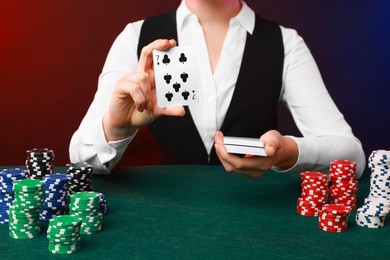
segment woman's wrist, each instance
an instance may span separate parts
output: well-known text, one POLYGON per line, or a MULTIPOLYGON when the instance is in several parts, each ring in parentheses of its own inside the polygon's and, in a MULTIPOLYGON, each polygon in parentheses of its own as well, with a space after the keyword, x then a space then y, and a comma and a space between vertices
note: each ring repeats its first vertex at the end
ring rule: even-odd
POLYGON ((299 156, 299 152, 297 143, 290 137, 286 136, 282 136, 283 141, 282 142, 282 146, 280 150, 279 151, 279 156, 278 154, 279 159, 274 166, 280 169, 288 169, 294 166, 297 162, 299 156))

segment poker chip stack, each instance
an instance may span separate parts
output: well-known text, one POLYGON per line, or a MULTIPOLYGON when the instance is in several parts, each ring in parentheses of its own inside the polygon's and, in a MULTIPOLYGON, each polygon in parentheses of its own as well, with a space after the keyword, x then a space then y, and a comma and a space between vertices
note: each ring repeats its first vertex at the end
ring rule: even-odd
POLYGON ((348 228, 348 219, 351 212, 352 208, 343 204, 324 204, 319 214, 319 218, 318 227, 322 230, 329 232, 345 232, 348 228))
POLYGON ((82 221, 80 232, 81 235, 86 234, 88 235, 97 233, 102 230, 102 226, 103 215, 100 211, 100 197, 98 192, 87 191, 85 192, 79 192, 75 193, 70 196, 69 214, 76 217, 79 217, 82 221))
POLYGON ((77 163, 73 163, 67 164, 67 172, 71 177, 70 181, 69 182, 69 190, 70 194, 83 191, 93 191, 91 177, 93 171, 93 167, 87 163, 83 162, 79 162, 77 163))
POLYGON ((9 222, 9 234, 11 238, 18 239, 30 239, 39 236, 41 229, 40 230, 39 213, 41 208, 45 198, 44 199, 43 181, 35 179, 24 179, 15 182, 13 189, 15 193, 15 197, 12 206, 10 207, 9 222))
POLYGON ((49 245, 48 248, 51 253, 56 254, 71 254, 76 252, 80 250, 81 246, 81 238, 80 233, 81 221, 79 218, 68 215, 62 215, 60 216, 55 216, 50 220, 47 232, 47 237, 49 241, 49 245))
POLYGON ((48 175, 43 178, 44 183, 45 197, 45 201, 42 208, 40 212, 40 220, 43 222, 47 222, 54 216, 66 214, 67 208, 68 203, 69 205, 68 183, 70 179, 70 176, 66 174, 51 174, 53 175, 48 175))
POLYGON ((306 216, 317 216, 321 210, 323 205, 327 203, 328 195, 328 180, 326 175, 320 172, 305 171, 300 174, 302 181, 301 187, 302 187, 301 197, 298 198, 297 209, 298 214, 306 216))
POLYGON ((0 224, 8 223, 9 219, 9 209, 13 202, 14 198, 13 183, 16 181, 26 178, 27 174, 28 174, 27 170, 23 170, 18 168, 13 168, 9 169, 5 169, 0 172, 0 224))
POLYGON ((353 209, 356 209, 356 203, 357 201, 356 192, 358 189, 358 182, 355 178, 356 168, 356 163, 352 161, 346 160, 333 160, 330 164, 330 170, 329 172, 331 185, 329 190, 331 197, 331 203, 339 204, 343 204, 349 206, 353 209))
POLYGON ((369 228, 379 228, 384 226, 386 217, 390 210, 390 151, 382 150, 376 150, 371 153, 368 160, 368 166, 371 170, 370 183, 370 192, 368 196, 364 201, 364 205, 357 210, 356 219, 357 225, 369 228))
POLYGON ((53 173, 54 169, 53 162, 55 156, 53 150, 50 150, 46 148, 42 149, 34 148, 35 149, 27 150, 27 155, 26 166, 29 173, 29 178, 32 179, 41 179, 45 176, 53 173))
POLYGON ((100 203, 99 207, 100 213, 104 215, 107 214, 107 206, 106 197, 103 193, 99 192, 98 193, 98 194, 100 198, 100 203))

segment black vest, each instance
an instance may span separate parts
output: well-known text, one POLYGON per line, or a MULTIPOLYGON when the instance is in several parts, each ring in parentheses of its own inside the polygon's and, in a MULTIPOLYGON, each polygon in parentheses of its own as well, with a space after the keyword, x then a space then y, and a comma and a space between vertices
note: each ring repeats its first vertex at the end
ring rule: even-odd
MULTIPOLYGON (((248 32, 242 63, 231 102, 224 121, 220 130, 227 136, 258 137, 269 130, 277 128, 277 106, 281 90, 284 55, 284 47, 280 27, 275 23, 257 16, 254 31, 251 36, 248 32)), ((213 148, 210 155, 210 161, 208 161, 208 154, 191 116, 189 109, 185 106, 186 115, 182 117, 160 117, 150 124, 149 128, 161 148, 163 159, 162 164, 221 164, 213 148)), ((171 12, 166 14, 147 18, 144 22, 141 30, 138 47, 138 57, 144 46, 157 39, 178 39, 176 28, 176 12, 171 12)), ((196 105, 202 105, 202 100, 196 105)))

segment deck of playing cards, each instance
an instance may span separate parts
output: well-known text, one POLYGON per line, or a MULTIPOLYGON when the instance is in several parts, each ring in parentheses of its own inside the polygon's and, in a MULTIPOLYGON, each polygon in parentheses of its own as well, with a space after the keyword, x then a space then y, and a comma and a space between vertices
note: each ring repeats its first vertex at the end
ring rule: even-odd
POLYGON ((265 151, 264 148, 264 144, 257 138, 235 137, 225 136, 224 139, 224 145, 228 153, 241 154, 247 154, 261 156, 267 156, 265 151))
POLYGON ((189 105, 198 103, 199 99, 199 79, 195 53, 195 51, 192 46, 178 46, 165 51, 153 50, 153 59, 155 75, 157 102, 158 106, 161 108, 174 105, 189 105))

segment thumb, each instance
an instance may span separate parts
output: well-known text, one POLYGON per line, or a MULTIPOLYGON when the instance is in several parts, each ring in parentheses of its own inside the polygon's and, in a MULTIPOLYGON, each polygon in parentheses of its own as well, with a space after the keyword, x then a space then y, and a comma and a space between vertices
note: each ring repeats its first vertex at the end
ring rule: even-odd
POLYGON ((265 147, 264 148, 267 155, 268 156, 274 156, 276 152, 279 148, 280 144, 280 138, 281 136, 279 132, 275 130, 271 130, 267 132, 260 137, 260 141, 262 141, 263 142, 265 147))

